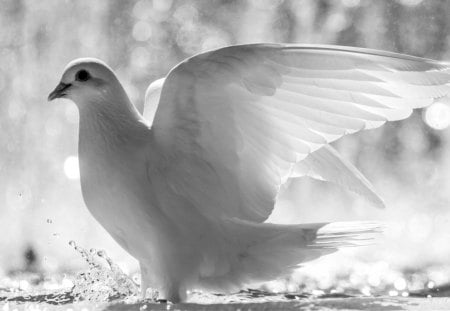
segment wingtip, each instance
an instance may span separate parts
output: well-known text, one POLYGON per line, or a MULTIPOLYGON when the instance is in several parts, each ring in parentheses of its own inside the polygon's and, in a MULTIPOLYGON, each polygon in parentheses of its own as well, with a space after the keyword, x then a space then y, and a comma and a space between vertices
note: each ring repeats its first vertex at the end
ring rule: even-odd
POLYGON ((387 206, 385 202, 381 197, 377 196, 376 200, 371 200, 372 203, 376 208, 381 209, 383 210, 387 208, 387 206))

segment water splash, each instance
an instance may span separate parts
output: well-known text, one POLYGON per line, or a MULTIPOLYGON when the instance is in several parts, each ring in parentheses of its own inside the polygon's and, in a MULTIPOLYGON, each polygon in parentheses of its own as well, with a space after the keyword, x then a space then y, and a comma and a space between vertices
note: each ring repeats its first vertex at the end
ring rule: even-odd
POLYGON ((72 293, 76 301, 83 300, 94 302, 102 302, 109 301, 120 298, 125 298, 129 301, 138 300, 139 290, 138 286, 128 275, 123 272, 121 268, 108 257, 105 251, 92 249, 88 251, 77 245, 74 241, 70 241, 69 245, 73 247, 85 260, 88 264, 89 270, 78 274, 74 281, 74 286, 72 289, 72 293))

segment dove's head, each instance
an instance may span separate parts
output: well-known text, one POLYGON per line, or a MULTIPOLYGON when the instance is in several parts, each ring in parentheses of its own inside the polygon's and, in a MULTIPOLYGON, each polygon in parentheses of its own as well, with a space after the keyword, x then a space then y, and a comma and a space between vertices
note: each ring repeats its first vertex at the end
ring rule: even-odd
POLYGON ((76 103, 80 108, 89 105, 99 105, 106 104, 110 105, 116 102, 120 102, 127 101, 127 97, 121 85, 111 68, 101 61, 93 58, 83 58, 74 60, 67 65, 65 69, 59 84, 48 96, 48 101, 58 98, 65 98, 70 99, 76 103))

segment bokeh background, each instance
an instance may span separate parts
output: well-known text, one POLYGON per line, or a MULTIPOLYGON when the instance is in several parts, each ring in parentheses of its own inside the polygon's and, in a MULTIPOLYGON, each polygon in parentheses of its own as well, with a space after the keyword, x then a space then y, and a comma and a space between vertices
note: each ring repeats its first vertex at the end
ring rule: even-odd
MULTIPOLYGON (((18 271, 33 270, 48 274, 74 271, 85 268, 85 263, 67 243, 72 240, 87 248, 104 249, 127 273, 137 270, 136 262, 122 250, 91 217, 82 200, 77 168, 77 147, 78 113, 73 103, 63 100, 47 103, 46 97, 56 84, 66 64, 74 58, 89 56, 103 59, 115 70, 133 102, 142 102, 145 90, 150 82, 165 75, 179 61, 198 52, 227 45, 258 42, 314 43, 347 45, 382 49, 442 60, 450 60, 450 1, 442 0, 201 0, 159 0, 121 1, 0 0, 0 277, 7 277, 18 271)), ((310 284, 319 290, 335 286, 337 279, 367 294, 382 288, 392 295, 401 295, 408 291, 450 283, 450 109, 443 103, 438 103, 423 111, 416 111, 410 119, 342 139, 335 146, 371 180, 389 208, 378 210, 357 196, 331 185, 306 179, 293 181, 285 192, 271 221, 293 223, 318 221, 381 220, 389 225, 385 235, 376 246, 346 250, 307 265, 289 280, 268 285, 271 289, 282 290, 299 283, 310 284)))

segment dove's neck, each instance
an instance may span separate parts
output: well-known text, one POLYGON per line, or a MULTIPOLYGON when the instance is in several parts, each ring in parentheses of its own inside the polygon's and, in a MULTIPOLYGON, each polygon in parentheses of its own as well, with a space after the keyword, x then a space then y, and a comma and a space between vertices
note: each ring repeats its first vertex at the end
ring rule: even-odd
POLYGON ((113 149, 123 149, 132 146, 130 145, 139 146, 145 139, 148 142, 150 131, 148 126, 145 121, 125 94, 119 94, 111 100, 99 103, 90 103, 80 107, 79 151, 81 153, 87 149, 98 149, 104 152, 109 152, 113 149))

